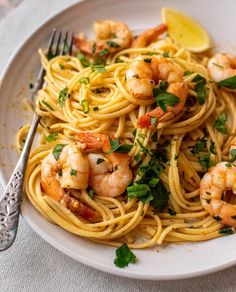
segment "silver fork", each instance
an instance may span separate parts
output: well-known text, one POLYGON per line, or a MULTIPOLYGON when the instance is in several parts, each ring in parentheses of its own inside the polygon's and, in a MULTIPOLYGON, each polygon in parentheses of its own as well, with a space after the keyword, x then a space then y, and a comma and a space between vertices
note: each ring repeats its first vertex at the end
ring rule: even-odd
MULTIPOLYGON (((12 245, 15 239, 17 231, 20 211, 20 207, 22 192, 24 176, 28 159, 33 141, 40 119, 36 112, 34 112, 32 123, 26 140, 21 154, 17 164, 7 185, 4 191, 0 196, 0 251, 6 250, 8 248, 12 245)), ((71 38, 69 46, 68 43, 68 33, 67 31, 63 39, 61 31, 58 35, 56 29, 54 29, 51 35, 48 47, 47 57, 50 59, 55 56, 67 54, 71 55, 72 51, 73 37, 73 34, 71 38), (57 38, 56 44, 54 45, 55 38, 57 38)), ((43 87, 44 83, 44 79, 45 71, 43 67, 41 67, 39 74, 32 93, 31 99, 31 103, 34 109, 34 104, 36 95, 38 90, 43 87)))

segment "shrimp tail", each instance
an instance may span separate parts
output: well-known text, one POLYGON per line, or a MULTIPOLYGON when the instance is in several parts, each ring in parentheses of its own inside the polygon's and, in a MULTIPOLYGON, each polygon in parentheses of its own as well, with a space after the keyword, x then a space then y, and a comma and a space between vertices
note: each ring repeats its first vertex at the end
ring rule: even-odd
POLYGON ((160 107, 157 107, 157 108, 145 114, 138 119, 137 123, 137 127, 140 128, 147 128, 153 125, 157 124, 160 119, 161 118, 163 117, 165 113, 164 112, 160 107), (151 119, 154 118, 154 120, 151 119))
POLYGON ((71 212, 75 213, 75 214, 80 216, 89 221, 94 220, 98 217, 98 216, 97 212, 88 207, 84 204, 76 199, 67 194, 65 194, 63 198, 67 206, 67 208, 71 210, 71 212))
POLYGON ((85 132, 81 132, 77 134, 78 139, 80 143, 84 143, 86 146, 86 152, 92 152, 96 151, 101 152, 106 152, 110 150, 111 146, 111 141, 114 140, 114 137, 115 136, 98 133, 85 132))

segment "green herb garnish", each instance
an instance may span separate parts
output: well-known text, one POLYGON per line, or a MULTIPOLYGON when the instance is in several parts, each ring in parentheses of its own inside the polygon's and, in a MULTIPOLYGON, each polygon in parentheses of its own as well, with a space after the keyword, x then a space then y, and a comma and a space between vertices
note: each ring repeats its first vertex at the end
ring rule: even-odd
POLYGON ((126 267, 130 263, 135 263, 136 261, 136 257, 132 251, 129 248, 125 242, 124 244, 120 246, 120 247, 116 249, 116 257, 114 261, 114 263, 117 267, 122 268, 126 267))
POLYGON ((80 61, 84 68, 85 67, 89 67, 90 66, 90 62, 82 53, 78 53, 77 56, 77 57, 80 61))
POLYGON ((162 92, 164 93, 159 93, 155 98, 157 105, 159 105, 164 112, 167 112, 167 110, 166 106, 172 106, 172 107, 179 103, 179 97, 169 92, 162 92))
POLYGON ((89 197, 92 199, 94 198, 95 194, 93 190, 91 189, 89 189, 88 192, 89 197))
POLYGON ((144 58, 143 61, 147 63, 151 63, 152 59, 150 58, 144 58))
POLYGON ((70 174, 72 176, 76 176, 77 174, 77 170, 73 169, 71 169, 70 174))
POLYGON ((81 104, 83 108, 83 112, 86 114, 89 113, 90 110, 88 101, 86 100, 82 100, 81 104))
POLYGON ((59 144, 55 145, 55 146, 52 152, 52 153, 55 159, 58 160, 62 151, 65 146, 64 144, 59 144))
POLYGON ((168 51, 164 51, 163 56, 164 58, 168 58, 169 56, 169 52, 168 51))
POLYGON ((233 77, 230 77, 226 79, 222 80, 219 82, 217 82, 218 87, 219 86, 222 86, 227 88, 234 89, 236 88, 236 76, 231 76, 233 77))
POLYGON ((69 98, 70 96, 70 94, 68 92, 68 88, 67 86, 61 90, 58 97, 58 101, 60 106, 63 107, 65 100, 69 98))
POLYGON ((92 69, 97 69, 99 73, 103 73, 107 70, 106 69, 104 65, 93 64, 92 67, 92 69))
POLYGON ((226 227, 224 228, 220 230, 219 229, 219 234, 230 235, 235 233, 235 229, 232 227, 226 227))
POLYGON ((227 119, 228 117, 226 112, 222 112, 217 120, 216 120, 214 125, 215 127, 220 133, 225 134, 227 133, 227 129, 225 125, 226 125, 227 119))
POLYGON ((114 152, 125 153, 126 153, 130 152, 133 147, 133 144, 120 144, 118 140, 119 139, 113 139, 115 140, 111 140, 110 145, 111 143, 111 148, 107 153, 108 155, 114 152))
POLYGON ((204 151, 204 150, 206 147, 207 140, 204 138, 203 138, 198 142, 196 143, 191 151, 192 155, 193 153, 194 155, 199 153, 200 152, 204 151))
POLYGON ((168 212, 171 216, 175 216, 176 214, 176 213, 173 209, 169 208, 168 207, 168 212))
POLYGON ((98 54, 101 56, 105 56, 109 54, 109 50, 108 49, 104 49, 98 54))
POLYGON ((118 48, 121 46, 119 44, 113 41, 110 40, 106 42, 110 47, 114 48, 118 48))
POLYGON ((105 161, 103 158, 98 158, 96 163, 99 164, 105 161))
POLYGON ((79 81, 80 84, 85 84, 85 85, 89 84, 90 80, 89 77, 87 77, 83 76, 79 81))
POLYGON ((199 74, 194 78, 193 78, 192 82, 197 82, 195 86, 194 85, 194 90, 197 94, 200 106, 201 104, 202 106, 205 102, 205 99, 209 91, 209 88, 205 87, 206 83, 206 79, 200 75, 199 74))
POLYGON ((57 139, 59 134, 55 132, 53 133, 52 133, 46 137, 46 141, 49 142, 51 142, 57 139))

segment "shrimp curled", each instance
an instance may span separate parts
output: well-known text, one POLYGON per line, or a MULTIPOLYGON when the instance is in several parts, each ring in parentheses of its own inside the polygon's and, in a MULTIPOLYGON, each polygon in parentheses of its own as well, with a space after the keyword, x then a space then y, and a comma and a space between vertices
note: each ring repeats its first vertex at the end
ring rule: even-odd
POLYGON ((208 61, 208 65, 207 65, 210 76, 215 82, 219 82, 220 81, 236 75, 236 56, 234 56, 230 54, 223 53, 219 53, 215 55, 208 61))
POLYGON ((235 227, 236 227, 236 206, 221 199, 225 191, 230 190, 236 195, 236 168, 234 164, 229 164, 229 162, 220 162, 214 167, 209 170, 203 177, 200 184, 200 195, 201 203, 204 209, 211 215, 217 218, 221 223, 235 227))
POLYGON ((78 133, 79 143, 86 143, 86 148, 89 153, 88 156, 90 173, 89 180, 89 185, 94 191, 97 195, 102 196, 106 196, 115 197, 120 195, 125 192, 127 187, 131 181, 133 176, 131 169, 129 167, 129 157, 127 153, 118 153, 114 152, 110 154, 101 153, 93 153, 99 151, 107 152, 111 149, 110 140, 112 138, 105 134, 95 133, 84 133, 80 132, 82 133, 78 133))
POLYGON ((73 212, 89 220, 96 217, 96 212, 86 206, 81 202, 80 203, 77 199, 70 196, 67 190, 72 189, 78 189, 82 190, 88 188, 89 164, 87 155, 83 154, 80 149, 77 145, 66 145, 62 150, 58 159, 55 158, 52 152, 47 155, 42 161, 41 174, 41 185, 44 192, 49 196, 55 200, 59 202, 63 203, 73 212))
POLYGON ((132 35, 127 25, 121 22, 109 20, 98 20, 94 23, 93 27, 96 38, 96 41, 92 41, 88 40, 83 36, 79 35, 74 37, 74 42, 78 49, 85 53, 97 55, 102 51, 106 49, 109 54, 114 54, 121 50, 129 47, 132 40, 132 35))
POLYGON ((126 71, 127 88, 129 92, 134 98, 141 99, 147 99, 153 96, 153 90, 157 82, 161 80, 165 80, 169 83, 166 91, 173 94, 179 98, 179 102, 174 106, 167 106, 167 113, 159 106, 139 118, 137 124, 138 127, 143 128, 149 127, 151 124, 151 119, 156 117, 156 123, 160 121, 166 121, 171 119, 179 113, 180 113, 184 106, 187 96, 187 88, 185 84, 184 85, 183 75, 180 69, 174 64, 159 54, 158 56, 144 56, 136 58, 131 64, 129 70, 126 71))

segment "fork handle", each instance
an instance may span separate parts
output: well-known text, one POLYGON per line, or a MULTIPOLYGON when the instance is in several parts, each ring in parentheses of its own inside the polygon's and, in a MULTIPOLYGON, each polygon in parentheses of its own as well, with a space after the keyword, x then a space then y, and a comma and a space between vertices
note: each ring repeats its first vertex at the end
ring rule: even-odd
POLYGON ((35 113, 33 117, 32 125, 31 126, 23 149, 17 164, 7 185, 2 195, 0 195, 0 252, 10 247, 14 241, 16 236, 19 218, 21 198, 24 176, 27 163, 30 151, 33 141, 36 130, 40 120, 40 117, 35 113))

